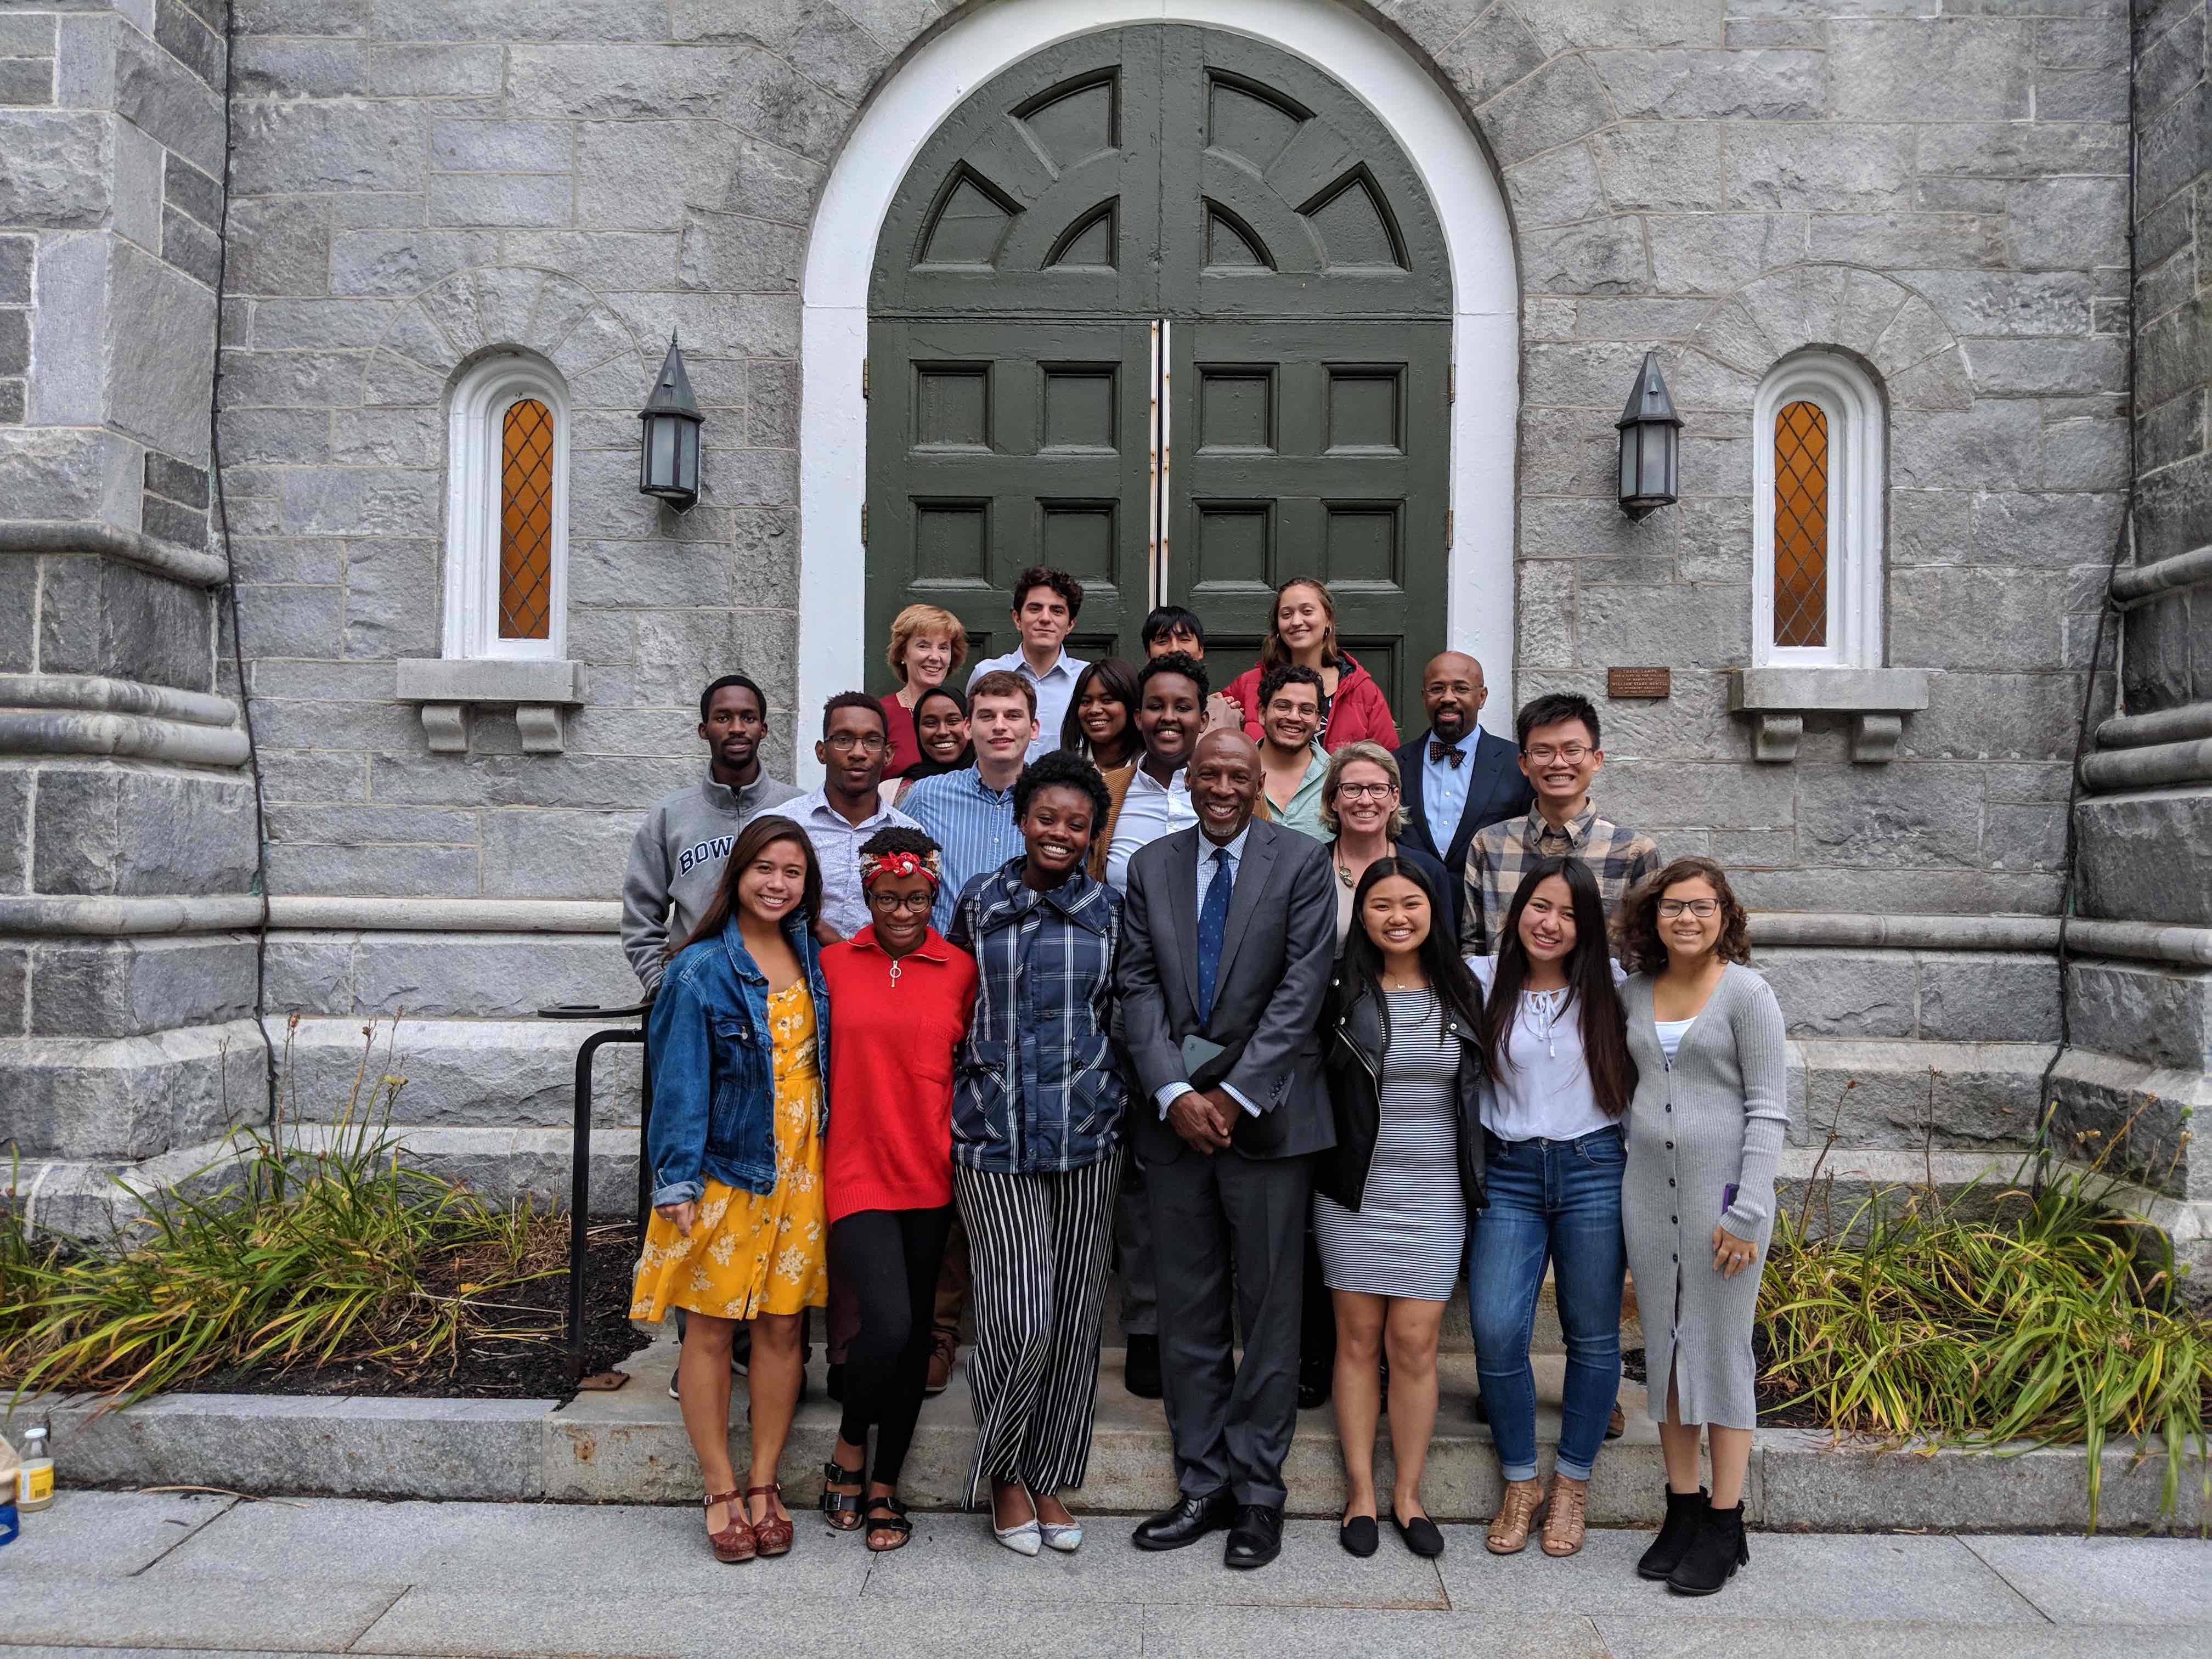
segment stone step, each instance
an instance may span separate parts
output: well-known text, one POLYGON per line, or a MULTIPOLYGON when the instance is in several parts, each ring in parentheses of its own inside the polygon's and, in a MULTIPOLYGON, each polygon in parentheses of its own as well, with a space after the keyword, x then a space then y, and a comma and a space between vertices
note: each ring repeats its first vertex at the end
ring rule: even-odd
MULTIPOLYGON (((672 1328, 623 1364, 633 1380, 614 1394, 583 1394, 556 1416, 547 1457, 547 1497, 581 1501, 696 1501, 696 1471, 677 1404, 665 1393, 678 1352, 672 1328)), ((1170 1437, 1161 1404, 1133 1397, 1123 1385, 1123 1350, 1112 1346, 1103 1352, 1092 1455, 1078 1505, 1086 1512, 1139 1514, 1165 1506, 1176 1498, 1170 1437)), ((1490 1429, 1473 1419, 1475 1374, 1471 1353, 1441 1356, 1439 1415, 1424 1474, 1423 1494, 1438 1519, 1482 1519, 1493 1513, 1502 1489, 1490 1429)), ((965 1348, 947 1392, 926 1402, 902 1484, 908 1500, 918 1509, 963 1509, 975 1445, 975 1418, 965 1348)), ((1598 1525, 1648 1522, 1657 1515, 1664 1467, 1640 1385, 1624 1382, 1620 1394, 1628 1432, 1601 1453, 1591 1483, 1590 1518, 1598 1525)), ((787 1497, 794 1507, 815 1504, 842 1412, 825 1395, 826 1362, 818 1339, 782 1468, 787 1497)), ((1342 1506, 1343 1477, 1333 1410, 1326 1406, 1302 1413, 1285 1474, 1293 1513, 1334 1515, 1342 1506)), ((1563 1354, 1533 1354, 1539 1399, 1537 1431, 1541 1464, 1547 1471, 1559 1438, 1563 1354)), ((741 1470, 747 1445, 743 1379, 733 1379, 732 1453, 741 1470)), ((1387 1486, 1392 1469, 1386 1427, 1377 1438, 1377 1480, 1387 1486)))

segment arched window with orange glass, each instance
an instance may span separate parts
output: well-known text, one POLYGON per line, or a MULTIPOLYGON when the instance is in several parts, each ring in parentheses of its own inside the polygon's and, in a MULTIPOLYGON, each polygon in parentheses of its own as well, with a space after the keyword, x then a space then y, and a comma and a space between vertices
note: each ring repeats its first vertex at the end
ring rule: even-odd
POLYGON ((1881 397, 1871 377, 1852 360, 1833 352, 1803 351, 1784 360, 1764 379, 1754 403, 1754 498, 1753 664, 1759 666, 1880 666, 1883 658, 1883 483, 1886 431, 1881 397))
POLYGON ((471 658, 561 659, 565 653, 568 423, 567 389, 556 369, 537 355, 514 350, 495 353, 468 368, 456 382, 451 405, 444 655, 471 658))

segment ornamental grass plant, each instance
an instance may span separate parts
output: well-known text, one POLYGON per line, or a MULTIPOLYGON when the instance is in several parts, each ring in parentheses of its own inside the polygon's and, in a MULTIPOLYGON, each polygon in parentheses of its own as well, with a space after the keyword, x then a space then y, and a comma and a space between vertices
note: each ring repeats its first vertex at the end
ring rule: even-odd
POLYGON ((1767 1351, 1761 1391, 1784 1407, 1808 1404, 1833 1430, 2013 1455, 2038 1446, 2079 1444, 2086 1449, 2089 1530, 2097 1528, 2104 1448, 2111 1437, 2132 1443, 2137 1459, 2162 1459, 2161 1516, 2174 1514, 2182 1480, 2192 1475, 2212 1504, 2206 1417, 2212 1406, 2212 1322, 2179 1297, 2172 1247, 2155 1228, 2118 1214, 2104 1200, 2116 1184, 2097 1168, 2062 1170, 2046 1183, 2033 1182, 2032 1158, 2002 1193, 1971 1187, 1945 1199, 1929 1183, 1869 1195, 1839 1225, 1831 1210, 1814 1235, 1814 1203, 1833 1198, 1816 1170, 1801 1205, 1778 1212, 1758 1310, 1767 1351))
MULTIPOLYGON (((431 1374, 453 1365, 466 1343, 548 1340, 543 1323, 515 1328, 501 1292, 566 1268, 553 1229, 526 1205, 497 1209, 464 1186, 404 1164, 390 1130, 392 1107, 405 1081, 390 1070, 398 1022, 384 1069, 374 1073, 375 1028, 369 1026, 350 1094, 333 1123, 302 1125, 297 1117, 234 1136, 237 1154, 153 1200, 130 1237, 103 1251, 30 1237, 20 1213, 0 1206, 0 1382, 21 1395, 48 1389, 93 1389, 119 1405, 220 1371, 376 1361, 398 1371, 431 1374)), ((293 1077, 288 1027, 284 1076, 288 1094, 293 1077)))

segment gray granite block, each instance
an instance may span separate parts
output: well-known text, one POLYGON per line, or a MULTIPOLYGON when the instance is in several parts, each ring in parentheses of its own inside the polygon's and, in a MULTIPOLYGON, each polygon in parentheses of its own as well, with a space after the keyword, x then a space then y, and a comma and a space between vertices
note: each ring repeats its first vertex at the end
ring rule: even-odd
MULTIPOLYGON (((49 1510, 21 1516, 21 1533, 5 1559, 9 1571, 51 1571, 85 1575, 125 1576, 141 1571, 196 1535, 229 1509, 236 1499, 214 1495, 119 1493, 63 1488, 49 1510)), ((12 1439, 21 1440, 21 1424, 5 1425, 12 1439)), ((74 1464, 57 1464, 67 1472, 74 1464)))
MULTIPOLYGON (((1147 1659, 1210 1659, 1222 1655, 1324 1654, 1354 1659, 1358 1656, 1391 1656, 1393 1659, 1502 1659, 1540 1654, 1551 1659, 1602 1659, 1607 1650, 1590 1620, 1578 1616, 1506 1614, 1493 1606, 1477 1605, 1470 1613, 1440 1613, 1370 1609, 1222 1607, 1146 1606, 1143 1610, 1143 1651, 1147 1659)), ((1479 1534, 1454 1538, 1451 1547, 1482 1548, 1479 1534)), ((1386 1552, 1397 1547, 1394 1539, 1383 1544, 1386 1552)))
POLYGON ((2191 1625, 2202 1640, 2212 1624, 2212 1549, 2203 1538, 2146 1539, 1999 1536, 1966 1540, 1966 1546, 2047 1617, 2063 1626, 2191 1625))
POLYGON ((252 1596, 241 1596, 235 1583, 222 1580, 112 1578, 35 1571, 9 1574, 7 1593, 0 1597, 0 1643, 112 1648, 169 1644, 192 1649, 281 1649, 291 1651, 343 1651, 392 1604, 407 1593, 404 1585, 331 1582, 326 1578, 259 1583, 252 1596))

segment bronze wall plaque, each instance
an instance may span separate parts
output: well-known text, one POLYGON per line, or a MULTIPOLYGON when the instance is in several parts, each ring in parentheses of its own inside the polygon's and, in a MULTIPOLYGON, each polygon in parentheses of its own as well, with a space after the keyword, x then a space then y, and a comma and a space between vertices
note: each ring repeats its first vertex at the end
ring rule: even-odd
POLYGON ((1666 667, 1616 667, 1609 670, 1607 676, 1607 696, 1613 699, 1657 699, 1668 697, 1671 693, 1671 670, 1666 667))

